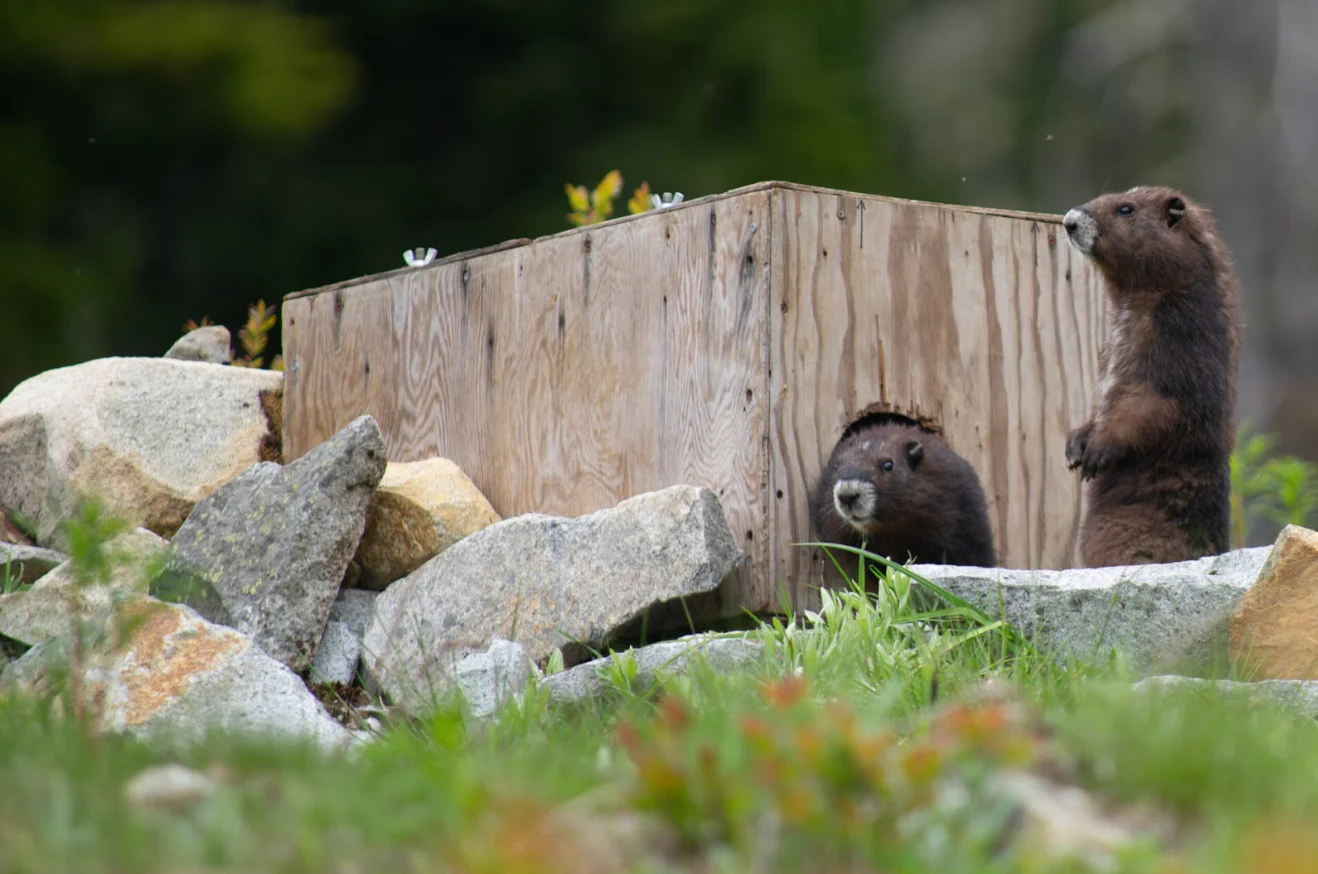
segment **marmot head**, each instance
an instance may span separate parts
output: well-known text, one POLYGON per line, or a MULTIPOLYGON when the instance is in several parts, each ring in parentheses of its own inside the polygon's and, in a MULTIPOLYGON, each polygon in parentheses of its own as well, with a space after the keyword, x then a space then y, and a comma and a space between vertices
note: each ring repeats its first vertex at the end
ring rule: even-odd
POLYGON ((912 484, 926 458, 926 443, 932 438, 915 428, 893 425, 878 425, 855 431, 838 444, 830 461, 832 470, 832 510, 844 524, 862 534, 871 534, 893 525, 901 525, 910 520, 891 519, 892 505, 901 500, 904 515, 912 509, 909 500, 912 484))
POLYGON ((1191 278, 1213 268, 1217 241, 1209 211, 1176 191, 1165 187, 1140 186, 1121 193, 1106 193, 1065 213, 1063 223, 1071 244, 1098 265, 1114 288, 1124 291, 1164 292, 1182 290, 1191 278))

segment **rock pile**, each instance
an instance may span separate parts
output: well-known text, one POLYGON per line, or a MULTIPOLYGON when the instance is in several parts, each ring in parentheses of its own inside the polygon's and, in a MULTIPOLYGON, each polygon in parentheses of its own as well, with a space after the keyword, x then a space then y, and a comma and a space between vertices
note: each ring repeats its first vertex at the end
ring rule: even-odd
POLYGON ((703 488, 675 486, 578 519, 534 515, 502 520, 468 477, 446 458, 391 464, 375 419, 362 415, 304 456, 285 465, 277 458, 282 373, 226 366, 227 335, 185 337, 164 359, 106 359, 42 374, 16 388, 0 405, 0 507, 31 523, 34 544, 0 543, 0 565, 8 589, 0 595, 0 652, 23 653, 0 672, 0 687, 49 694, 60 675, 72 670, 101 730, 200 737, 206 727, 300 735, 337 747, 353 737, 312 694, 316 683, 348 688, 364 678, 408 713, 420 713, 449 691, 460 691, 474 717, 487 717, 526 684, 553 649, 571 644, 604 648, 619 629, 655 605, 716 590, 741 555, 715 495, 703 488), (87 496, 133 528, 107 543, 100 563, 49 548, 73 546, 62 523, 87 496), (70 640, 93 629, 98 645, 77 658, 70 640))

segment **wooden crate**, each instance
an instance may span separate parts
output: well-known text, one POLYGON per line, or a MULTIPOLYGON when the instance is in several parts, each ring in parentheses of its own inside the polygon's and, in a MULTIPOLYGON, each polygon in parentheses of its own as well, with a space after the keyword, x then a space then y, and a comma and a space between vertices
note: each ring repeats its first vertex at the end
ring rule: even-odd
POLYGON ((825 563, 797 543, 810 539, 807 493, 845 427, 862 414, 892 410, 932 424, 979 471, 989 503, 1001 564, 1013 567, 1068 567, 1080 514, 1080 484, 1063 459, 1067 432, 1086 417, 1102 338, 1103 306, 1100 278, 1067 244, 1058 217, 932 204, 771 182, 532 241, 526 240, 287 296, 282 311, 286 371, 284 451, 296 459, 362 412, 376 416, 395 462, 444 455, 461 465, 504 517, 533 511, 572 516, 608 507, 631 495, 685 481, 717 492, 747 555, 721 605, 724 612, 773 610, 784 587, 797 606, 810 604, 825 563))

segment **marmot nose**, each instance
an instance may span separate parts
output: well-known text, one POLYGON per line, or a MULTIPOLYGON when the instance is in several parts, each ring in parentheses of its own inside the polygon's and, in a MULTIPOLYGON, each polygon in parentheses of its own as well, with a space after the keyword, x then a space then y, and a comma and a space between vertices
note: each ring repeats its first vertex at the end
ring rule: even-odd
POLYGON ((834 497, 840 509, 849 512, 854 511, 864 492, 864 484, 850 480, 840 480, 834 488, 834 497))
POLYGON ((1080 215, 1079 210, 1072 209, 1067 212, 1063 218, 1063 225, 1068 234, 1073 234, 1078 226, 1080 215))

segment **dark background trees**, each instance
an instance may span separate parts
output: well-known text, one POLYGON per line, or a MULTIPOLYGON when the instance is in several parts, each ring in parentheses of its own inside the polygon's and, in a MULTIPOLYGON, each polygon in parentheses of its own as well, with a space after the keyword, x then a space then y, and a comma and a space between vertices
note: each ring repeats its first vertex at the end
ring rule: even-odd
POLYGON ((0 314, 0 393, 43 369, 107 354, 162 354, 188 319, 206 315, 236 329, 251 301, 401 265, 404 248, 427 244, 447 253, 566 228, 564 182, 593 184, 617 166, 628 183, 697 196, 771 178, 907 197, 1058 212, 1103 190, 1149 181, 1184 187, 1214 207, 1246 287, 1248 323, 1240 413, 1282 433, 1283 448, 1318 459, 1318 342, 1318 253, 1318 4, 1305 0, 763 0, 620 2, 616 0, 377 0, 371 3, 210 0, 46 0, 0 5, 0 314))

